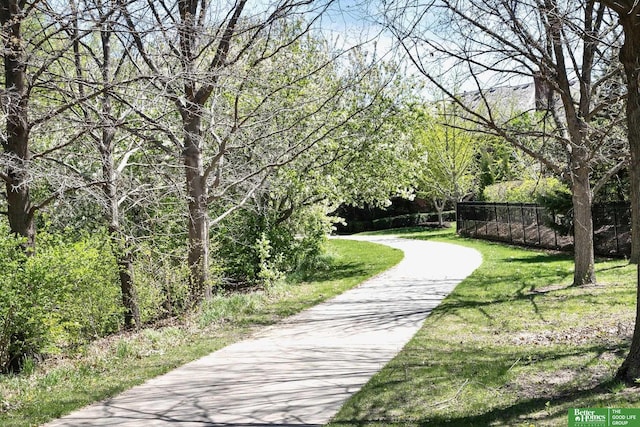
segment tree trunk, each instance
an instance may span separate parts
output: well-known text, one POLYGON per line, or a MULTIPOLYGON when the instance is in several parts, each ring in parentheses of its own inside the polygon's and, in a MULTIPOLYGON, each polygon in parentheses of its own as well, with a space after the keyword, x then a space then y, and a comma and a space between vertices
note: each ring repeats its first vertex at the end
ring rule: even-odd
MULTIPOLYGON (((634 331, 629 353, 618 370, 616 376, 619 379, 629 385, 636 386, 638 385, 637 381, 640 377, 640 290, 637 290, 636 301, 636 315, 634 331)), ((638 268, 636 277, 637 283, 640 283, 640 268, 638 268)))
POLYGON ((573 169, 572 186, 573 195, 572 198, 574 213, 574 285, 578 286, 591 283, 595 283, 593 231, 592 208, 592 196, 589 179, 590 169, 586 162, 580 161, 572 162, 573 169))
MULTIPOLYGON (((124 315, 124 326, 128 329, 134 327, 139 328, 141 324, 140 316, 133 276, 133 258, 130 244, 122 234, 119 221, 119 210, 113 163, 112 151, 110 149, 107 153, 103 151, 103 172, 106 182, 103 188, 107 201, 106 207, 109 223, 109 232, 112 244, 112 249, 118 266, 118 270, 123 306, 125 310, 124 315)), ((104 144, 101 148, 105 148, 104 144)))
POLYGON ((6 142, 3 142, 3 149, 10 159, 10 163, 5 174, 8 219, 11 232, 16 235, 25 238, 23 246, 28 253, 32 253, 35 248, 35 241, 36 229, 34 218, 34 208, 31 202, 28 169, 31 156, 29 148, 28 101, 26 73, 26 65, 21 34, 21 26, 22 12, 18 1, 3 1, 0 7, 0 21, 5 42, 4 56, 5 74, 5 92, 3 104, 7 116, 6 121, 6 142))
MULTIPOLYGON (((631 261, 637 264, 640 257, 640 91, 640 40, 640 20, 637 15, 630 13, 619 13, 620 21, 623 26, 625 37, 624 43, 620 53, 620 59, 624 67, 627 86, 627 100, 626 109, 628 136, 631 158, 630 170, 631 180, 630 190, 631 194, 632 230, 632 250, 631 261)), ((637 385, 636 381, 640 376, 640 263, 637 274, 636 321, 630 350, 625 360, 618 371, 617 377, 631 385, 637 385)))
POLYGON ((137 299, 137 295, 134 284, 133 275, 133 263, 131 251, 126 243, 125 247, 118 250, 115 255, 119 271, 119 278, 121 290, 123 307, 125 308, 124 319, 124 326, 128 329, 135 327, 140 329, 141 323, 140 314, 137 299))
MULTIPOLYGON (((631 248, 630 263, 636 264, 640 264, 640 99, 638 79, 640 76, 637 66, 633 71, 628 70, 625 64, 628 84, 628 91, 626 111, 627 116, 628 138, 630 153, 630 192, 631 214, 631 248)), ((636 57, 636 62, 640 62, 636 57)))
POLYGON ((438 217, 438 223, 439 227, 444 227, 443 212, 445 207, 445 203, 444 202, 440 203, 434 198, 434 205, 436 209, 438 217))
POLYGON ((203 158, 201 143, 202 133, 200 128, 201 118, 199 114, 194 114, 183 114, 183 121, 185 132, 185 143, 183 152, 185 168, 189 218, 188 219, 189 240, 188 249, 188 260, 190 271, 191 304, 197 303, 203 298, 211 298, 211 289, 208 275, 209 247, 208 189, 204 175, 203 158))
POLYGON ((628 134, 631 162, 629 166, 631 183, 630 188, 632 244, 630 262, 638 264, 640 260, 640 92, 640 81, 640 51, 640 28, 630 24, 625 25, 624 19, 620 18, 625 28, 625 41, 620 55, 625 71, 627 83, 627 98, 626 111, 628 134))
MULTIPOLYGON (((118 268, 119 277, 123 306, 125 310, 124 315, 124 327, 128 329, 135 327, 140 328, 141 321, 133 275, 133 260, 132 249, 128 240, 123 234, 120 225, 119 199, 117 185, 119 177, 115 167, 114 154, 114 143, 116 131, 113 121, 113 110, 111 102, 111 94, 106 90, 101 99, 102 118, 101 116, 102 131, 99 143, 99 148, 101 156, 103 177, 104 183, 102 187, 106 202, 106 210, 112 247, 118 268)), ((102 83, 106 86, 111 83, 111 38, 114 30, 109 23, 105 23, 101 32, 102 50, 102 83)), ((77 75, 81 75, 82 71, 79 67, 77 75)))
MULTIPOLYGON (((633 133, 637 134, 632 137, 638 141, 637 147, 631 146, 630 185, 632 189, 630 196, 631 210, 631 252, 629 262, 633 264, 640 264, 640 231, 640 204, 640 129, 636 128, 632 131, 630 127, 629 134, 633 133)), ((640 125, 639 123, 634 126, 640 125)))

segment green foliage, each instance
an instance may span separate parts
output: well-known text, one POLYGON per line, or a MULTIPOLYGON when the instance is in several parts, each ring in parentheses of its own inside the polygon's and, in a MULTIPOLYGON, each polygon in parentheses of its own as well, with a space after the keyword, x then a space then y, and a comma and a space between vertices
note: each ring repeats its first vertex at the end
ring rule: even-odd
POLYGON ((566 186, 560 185, 538 195, 536 203, 545 207, 554 214, 554 221, 547 221, 547 225, 564 235, 569 235, 573 229, 573 204, 572 195, 570 191, 566 186))
POLYGON ((256 241, 254 249, 257 253, 258 258, 257 277, 266 289, 271 289, 279 282, 283 280, 284 276, 282 272, 278 270, 278 265, 282 264, 283 252, 273 256, 272 252, 273 248, 264 231, 256 241))
POLYGON ((550 177, 537 180, 509 181, 495 184, 485 187, 483 194, 483 200, 490 202, 538 203, 545 204, 547 200, 551 204, 554 199, 561 198, 570 193, 567 187, 556 178, 550 177))
POLYGON ((142 324, 166 317, 183 314, 188 306, 189 292, 189 269, 184 261, 186 255, 184 247, 171 250, 160 251, 147 244, 142 244, 137 249, 133 267, 134 271, 134 282, 138 300, 137 300, 142 324))
POLYGON ((486 187, 496 183, 507 181, 516 180, 520 178, 524 175, 525 163, 518 152, 514 149, 512 145, 499 138, 485 136, 479 139, 482 149, 478 150, 476 161, 478 169, 478 190, 482 196, 486 187))
POLYGON ((119 327, 122 313, 120 291, 117 282, 117 267, 110 250, 107 236, 103 233, 85 236, 78 240, 68 240, 62 235, 51 235, 45 232, 40 232, 38 251, 29 258, 19 249, 19 240, 8 236, 8 231, 0 226, 0 233, 6 237, 0 238, 0 371, 19 370, 24 362, 40 354, 57 353, 68 347, 75 347, 97 337, 116 331, 119 327))
POLYGON ((108 236, 104 233, 97 233, 90 236, 83 236, 79 241, 66 241, 63 236, 53 236, 41 232, 38 252, 26 264, 26 281, 39 289, 46 298, 47 310, 44 320, 47 327, 51 347, 46 350, 55 352, 58 347, 82 345, 90 340, 118 330, 122 313, 120 289, 118 284, 117 267, 110 249, 108 236))
POLYGON ((8 237, 0 239, 0 372, 19 369, 26 358, 35 355, 43 346, 46 339, 46 329, 44 325, 44 316, 46 311, 42 305, 43 295, 38 287, 26 283, 24 279, 27 259, 20 247, 21 239, 7 236, 8 232, 5 227, 0 226, 0 232, 8 237))
POLYGON ((420 330, 396 357, 343 406, 331 423, 331 427, 360 425, 377 426, 530 426, 567 426, 567 410, 572 407, 638 407, 640 392, 632 387, 620 392, 614 377, 628 347, 635 315, 636 267, 623 260, 599 260, 596 265, 600 286, 572 287, 573 266, 570 255, 530 251, 493 243, 463 239, 454 235, 452 230, 434 232, 395 230, 395 234, 408 238, 431 239, 473 247, 483 254, 483 264, 457 287, 429 316, 420 330))
POLYGON ((332 221, 319 206, 311 206, 288 212, 291 214, 286 218, 276 209, 263 209, 261 213, 247 210, 238 213, 233 220, 225 224, 218 235, 220 260, 223 260, 225 273, 233 279, 270 286, 282 278, 279 272, 291 272, 303 266, 312 265, 322 252, 322 245, 332 226, 332 221))
POLYGON ((228 295, 222 294, 215 295, 210 299, 205 301, 201 304, 200 311, 198 315, 198 322, 201 327, 206 327, 213 324, 218 324, 231 321, 236 322, 241 322, 243 318, 253 315, 261 310, 267 302, 263 295, 254 293, 233 293, 228 295))
POLYGON ((475 166, 474 162, 478 145, 475 137, 471 132, 457 128, 457 122, 456 112, 443 108, 437 119, 425 116, 419 128, 415 130, 415 144, 418 150, 423 153, 421 162, 416 173, 417 177, 418 194, 427 199, 433 200, 441 206, 448 202, 458 202, 474 191, 476 185, 475 166))
POLYGON ((61 358, 53 363, 37 366, 31 376, 25 374, 0 376, 0 426, 26 426, 39 425, 96 401, 104 399, 186 363, 247 337, 258 326, 272 323, 340 293, 394 265, 403 257, 400 251, 385 246, 364 242, 335 239, 326 242, 327 266, 321 271, 314 271, 302 280, 287 280, 287 291, 274 296, 261 291, 215 295, 194 318, 173 326, 128 333, 115 339, 111 338, 87 345, 85 351, 65 360, 61 358))
POLYGON ((550 177, 537 180, 514 181, 504 182, 485 187, 483 200, 491 202, 535 203, 545 207, 554 214, 553 221, 547 221, 547 225, 553 228, 562 234, 566 235, 570 233, 572 229, 573 222, 572 207, 573 209, 572 195, 568 187, 556 178, 550 177))

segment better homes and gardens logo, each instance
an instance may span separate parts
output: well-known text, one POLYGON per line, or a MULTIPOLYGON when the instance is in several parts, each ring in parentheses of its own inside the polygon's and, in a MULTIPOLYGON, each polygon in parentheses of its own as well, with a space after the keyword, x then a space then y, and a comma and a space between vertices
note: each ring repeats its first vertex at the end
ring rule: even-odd
POLYGON ((630 408, 615 409, 613 408, 570 408, 568 415, 568 427, 608 427, 615 426, 640 427, 640 409, 630 408))
POLYGON ((608 409, 586 409, 576 408, 569 411, 569 416, 570 426, 577 427, 608 427, 608 409), (570 424, 572 420, 574 424, 570 424))

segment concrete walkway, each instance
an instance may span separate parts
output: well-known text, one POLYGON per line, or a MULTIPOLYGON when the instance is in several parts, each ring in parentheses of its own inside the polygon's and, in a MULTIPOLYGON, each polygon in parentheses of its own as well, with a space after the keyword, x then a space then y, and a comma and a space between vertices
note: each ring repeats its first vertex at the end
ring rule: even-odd
POLYGON ((90 406, 50 423, 47 427, 72 426, 163 426, 167 425, 236 427, 245 426, 320 426, 328 422, 346 400, 358 390, 398 352, 419 328, 430 311, 464 278, 481 264, 481 255, 474 250, 449 244, 401 239, 391 236, 358 238, 378 242, 403 250, 406 256, 399 265, 352 290, 266 329, 254 338, 229 346, 134 388, 113 398, 90 406))

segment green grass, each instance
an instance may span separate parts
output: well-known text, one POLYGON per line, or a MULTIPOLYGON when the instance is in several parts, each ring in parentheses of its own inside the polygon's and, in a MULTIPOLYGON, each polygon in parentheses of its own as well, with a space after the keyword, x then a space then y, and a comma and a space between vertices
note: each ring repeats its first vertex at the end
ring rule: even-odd
POLYGON ((398 263, 402 257, 401 251, 370 243, 341 240, 332 240, 327 243, 327 253, 323 263, 314 266, 313 270, 293 278, 269 292, 250 292, 239 294, 218 295, 199 312, 186 319, 159 327, 145 329, 137 333, 122 334, 98 341, 88 346, 79 354, 57 360, 48 360, 38 365, 30 364, 28 371, 20 375, 0 376, 0 426, 35 426, 98 400, 114 395, 146 380, 244 338, 261 325, 270 324, 349 289, 366 279, 398 263))
POLYGON ((572 279, 572 259, 569 255, 528 250, 456 237, 453 230, 423 231, 412 229, 401 231, 404 237, 445 241, 475 248, 482 253, 484 262, 481 267, 455 289, 427 319, 423 327, 398 355, 342 408, 330 426, 566 426, 568 409, 574 407, 640 407, 640 391, 623 387, 612 378, 626 353, 633 327, 635 307, 635 268, 622 260, 598 260, 596 268, 599 284, 579 288, 569 286, 572 279))

